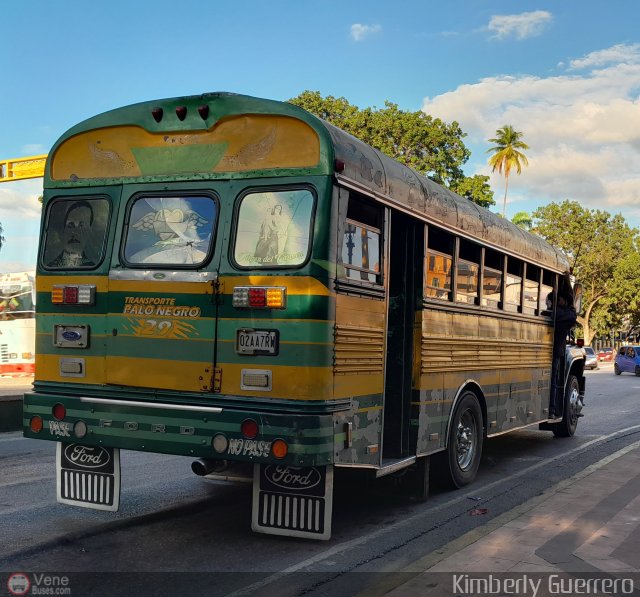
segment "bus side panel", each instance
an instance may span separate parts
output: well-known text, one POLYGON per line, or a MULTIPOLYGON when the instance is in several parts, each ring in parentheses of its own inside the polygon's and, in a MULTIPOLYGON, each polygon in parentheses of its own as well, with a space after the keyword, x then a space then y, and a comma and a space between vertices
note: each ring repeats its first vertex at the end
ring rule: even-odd
POLYGON ((352 411, 337 418, 337 425, 339 429, 351 422, 352 443, 348 448, 341 435, 336 437, 336 463, 379 465, 381 456, 385 336, 386 321, 384 301, 368 298, 338 294, 336 299, 335 349, 334 366, 334 397, 339 398, 352 398, 352 411))
MULTIPOLYGON (((443 377, 440 409, 433 412, 440 419, 439 444, 442 448, 446 440, 447 426, 458 391, 465 383, 473 381, 479 386, 486 403, 488 435, 532 423, 544 418, 543 410, 546 406, 544 398, 551 361, 552 331, 546 322, 517 321, 496 316, 455 313, 426 308, 423 313, 420 380, 421 404, 426 409, 438 394, 440 381, 439 376, 443 377)), ((426 447, 433 451, 434 445, 425 441, 436 432, 427 418, 421 416, 418 435, 418 454, 426 447)))

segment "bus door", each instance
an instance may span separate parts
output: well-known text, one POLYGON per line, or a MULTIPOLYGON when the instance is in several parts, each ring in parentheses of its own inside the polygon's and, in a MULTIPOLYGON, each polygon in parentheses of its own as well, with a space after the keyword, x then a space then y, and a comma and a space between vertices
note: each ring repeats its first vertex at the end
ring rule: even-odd
POLYGON ((127 386, 193 392, 215 392, 215 359, 216 323, 217 261, 212 251, 219 210, 218 198, 209 191, 194 191, 132 192, 133 187, 124 186, 123 193, 125 211, 118 219, 122 234, 121 242, 114 249, 109 279, 109 298, 107 332, 106 383, 127 386))
POLYGON ((384 413, 383 458, 401 458, 409 455, 409 430, 412 388, 414 329, 416 319, 417 295, 422 289, 422 263, 424 247, 424 225, 399 212, 391 211, 389 269, 389 298, 387 332, 384 413))

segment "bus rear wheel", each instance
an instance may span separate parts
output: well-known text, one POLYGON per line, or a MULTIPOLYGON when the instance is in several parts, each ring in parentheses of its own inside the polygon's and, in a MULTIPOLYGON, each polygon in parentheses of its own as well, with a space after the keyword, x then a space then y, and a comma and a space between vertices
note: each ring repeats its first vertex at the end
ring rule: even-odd
POLYGON ((453 415, 447 443, 447 449, 442 455, 443 463, 441 468, 446 484, 456 488, 460 488, 470 483, 475 479, 480 463, 484 436, 482 412, 476 395, 472 391, 467 391, 458 402, 453 415))
POLYGON ((579 383, 576 376, 570 374, 566 388, 564 402, 564 414, 561 422, 554 424, 553 429, 554 436, 559 437, 570 437, 574 435, 577 427, 579 409, 578 406, 578 400, 580 399, 579 388, 579 383))

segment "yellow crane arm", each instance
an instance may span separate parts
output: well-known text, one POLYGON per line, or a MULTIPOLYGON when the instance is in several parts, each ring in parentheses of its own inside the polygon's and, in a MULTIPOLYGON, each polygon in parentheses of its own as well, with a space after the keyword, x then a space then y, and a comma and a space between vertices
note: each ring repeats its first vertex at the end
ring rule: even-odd
POLYGON ((7 182, 17 180, 41 177, 44 175, 45 164, 47 155, 41 155, 5 160, 0 160, 0 182, 7 182))

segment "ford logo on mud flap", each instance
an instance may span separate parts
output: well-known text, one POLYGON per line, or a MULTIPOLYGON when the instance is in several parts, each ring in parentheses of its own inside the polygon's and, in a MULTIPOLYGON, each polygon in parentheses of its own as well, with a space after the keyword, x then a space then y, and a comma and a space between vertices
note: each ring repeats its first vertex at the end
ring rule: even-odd
POLYGON ((272 484, 284 489, 293 490, 308 490, 318 485, 323 480, 320 473, 315 467, 292 467, 288 466, 268 465, 264 472, 266 477, 272 484))
POLYGON ((94 469, 99 468, 109 463, 110 459, 110 455, 108 451, 101 447, 94 447, 71 444, 65 447, 64 454, 67 460, 71 463, 80 468, 94 469))

